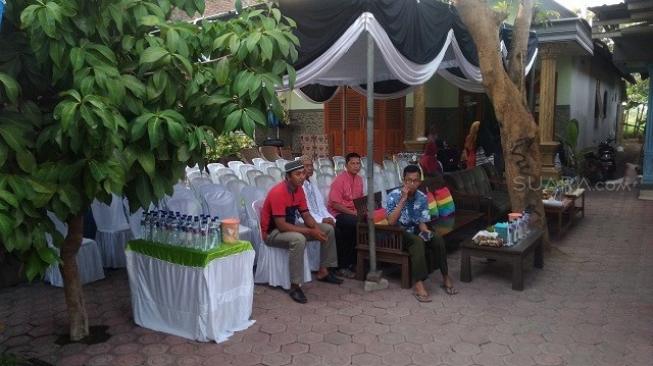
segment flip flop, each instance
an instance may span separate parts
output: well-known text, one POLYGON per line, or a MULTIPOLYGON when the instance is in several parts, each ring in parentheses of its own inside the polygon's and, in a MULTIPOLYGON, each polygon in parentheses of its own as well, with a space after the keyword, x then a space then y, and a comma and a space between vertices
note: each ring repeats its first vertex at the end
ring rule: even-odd
POLYGON ((458 294, 458 292, 453 286, 449 287, 448 287, 444 285, 441 286, 448 295, 452 296, 458 294))
POLYGON ((418 302, 427 303, 432 302, 432 300, 430 296, 428 295, 422 295, 415 293, 413 293, 414 297, 416 298, 418 302))

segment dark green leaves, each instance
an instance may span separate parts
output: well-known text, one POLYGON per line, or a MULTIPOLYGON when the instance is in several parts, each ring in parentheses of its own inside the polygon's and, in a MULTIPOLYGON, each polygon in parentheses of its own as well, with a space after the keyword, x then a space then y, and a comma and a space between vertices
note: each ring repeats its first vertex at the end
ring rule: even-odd
POLYGON ((0 82, 4 89, 4 94, 11 103, 16 103, 19 95, 20 87, 17 82, 13 78, 8 75, 4 73, 0 72, 0 82))

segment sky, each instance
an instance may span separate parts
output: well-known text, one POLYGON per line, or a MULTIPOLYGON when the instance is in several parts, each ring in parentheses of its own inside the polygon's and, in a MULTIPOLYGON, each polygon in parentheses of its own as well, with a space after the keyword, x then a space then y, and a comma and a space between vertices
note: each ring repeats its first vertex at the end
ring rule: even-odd
POLYGON ((606 5, 614 4, 623 2, 623 0, 555 0, 559 3, 569 9, 580 8, 584 6, 586 7, 606 5))

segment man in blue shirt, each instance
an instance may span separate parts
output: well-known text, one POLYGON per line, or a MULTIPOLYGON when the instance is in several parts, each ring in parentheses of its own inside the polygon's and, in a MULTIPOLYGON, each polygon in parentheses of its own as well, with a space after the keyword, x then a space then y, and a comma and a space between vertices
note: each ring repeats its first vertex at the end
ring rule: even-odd
POLYGON ((403 172, 403 187, 394 190, 387 195, 387 220, 390 225, 401 225, 405 230, 403 239, 406 248, 410 254, 411 262, 411 274, 414 285, 414 295, 419 302, 430 302, 431 299, 423 283, 434 269, 434 262, 438 264, 443 277, 443 287, 448 294, 452 295, 456 293, 452 280, 448 273, 445 244, 443 239, 437 236, 428 228, 427 224, 431 219, 429 214, 427 196, 417 189, 421 183, 421 173, 418 167, 414 165, 408 165, 403 172))

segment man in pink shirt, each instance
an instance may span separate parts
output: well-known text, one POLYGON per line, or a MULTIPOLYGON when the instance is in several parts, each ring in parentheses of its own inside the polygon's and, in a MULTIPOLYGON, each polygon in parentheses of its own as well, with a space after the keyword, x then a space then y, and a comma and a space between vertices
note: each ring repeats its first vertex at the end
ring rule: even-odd
POLYGON ((353 200, 363 196, 363 183, 362 178, 358 174, 361 168, 361 161, 360 156, 356 153, 351 153, 346 155, 345 160, 345 171, 338 175, 332 183, 328 199, 328 211, 336 218, 336 232, 339 269, 338 273, 342 276, 349 278, 353 278, 355 274, 353 270, 356 263, 356 238, 357 212, 353 200))

